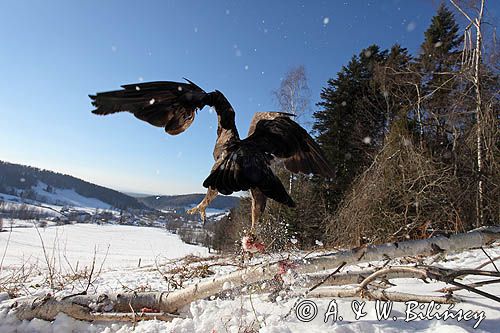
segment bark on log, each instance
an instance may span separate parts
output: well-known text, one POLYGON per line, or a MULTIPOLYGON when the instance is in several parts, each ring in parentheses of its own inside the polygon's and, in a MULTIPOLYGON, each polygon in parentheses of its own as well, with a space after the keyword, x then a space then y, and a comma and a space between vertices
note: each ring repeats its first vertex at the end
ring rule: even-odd
MULTIPOLYGON (((146 307, 165 314, 178 313, 178 310, 196 300, 203 299, 221 292, 228 288, 233 288, 263 280, 270 279, 283 268, 283 263, 277 262, 272 264, 253 266, 233 272, 225 276, 213 278, 187 287, 181 290, 169 292, 127 293, 109 295, 93 296, 81 295, 58 301, 52 298, 39 302, 28 301, 15 305, 17 316, 21 319, 28 319, 39 318, 52 321, 60 311, 79 319, 90 320, 96 319, 87 319, 92 312, 128 312, 131 306, 134 310, 146 307)), ((443 251, 454 251, 480 247, 491 243, 496 240, 500 239, 500 227, 490 227, 448 237, 443 236, 422 240, 407 241, 366 247, 311 258, 304 262, 303 258, 287 264, 296 272, 304 274, 337 268, 342 262, 350 264, 380 260, 384 260, 407 256, 430 255, 443 251)))

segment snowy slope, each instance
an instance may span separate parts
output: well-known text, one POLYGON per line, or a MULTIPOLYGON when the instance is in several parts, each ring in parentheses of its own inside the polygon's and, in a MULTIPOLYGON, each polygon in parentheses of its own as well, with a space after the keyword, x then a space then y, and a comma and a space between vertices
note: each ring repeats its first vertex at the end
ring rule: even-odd
POLYGON ((0 193, 0 200, 10 202, 20 203, 24 202, 37 204, 61 206, 67 206, 83 208, 95 210, 95 208, 102 209, 111 209, 112 206, 96 198, 89 198, 81 195, 72 189, 67 189, 53 188, 51 193, 46 191, 47 185, 39 181, 36 186, 32 187, 32 189, 36 195, 36 200, 24 199, 10 194, 0 193))
MULTIPOLYGON (((464 291, 454 293, 463 301, 454 306, 453 311, 470 311, 485 317, 474 330, 477 319, 457 321, 453 319, 443 320, 419 320, 405 322, 406 304, 394 302, 391 316, 386 320, 377 320, 375 310, 375 302, 367 301, 363 309, 367 316, 356 319, 351 307, 353 299, 336 299, 339 314, 344 318, 334 323, 331 317, 324 323, 324 315, 332 299, 313 299, 318 309, 317 316, 310 322, 299 322, 294 312, 286 316, 298 298, 285 296, 275 303, 269 302, 267 294, 253 294, 251 298, 247 296, 197 301, 184 309, 181 314, 184 318, 168 322, 154 321, 140 322, 135 325, 120 323, 87 323, 77 321, 60 314, 53 323, 37 320, 20 322, 7 308, 8 300, 0 303, 0 332, 174 332, 178 333, 243 332, 284 333, 305 331, 309 333, 332 332, 350 333, 365 332, 373 333, 377 332, 497 332, 500 325, 500 304, 475 294, 464 291)), ((206 278, 223 275, 235 270, 240 258, 235 256, 211 257, 200 263, 192 260, 164 260, 194 251, 206 255, 203 249, 176 242, 171 236, 156 229, 112 226, 106 227, 81 225, 66 227, 60 231, 60 239, 68 239, 66 250, 73 260, 84 260, 85 256, 91 257, 94 245, 99 246, 100 256, 108 240, 111 245, 107 260, 108 269, 104 270, 93 285, 92 293, 110 291, 118 292, 135 290, 144 291, 167 289, 165 277, 172 268, 176 271, 202 264, 209 264, 213 274, 206 278), (151 258, 158 254, 164 257, 158 261, 159 266, 151 265, 151 258), (143 258, 143 266, 137 267, 138 256, 143 258)), ((447 268, 473 268, 489 260, 480 249, 425 258, 425 263, 447 268)), ((39 251, 33 247, 37 240, 36 231, 23 229, 12 235, 10 254, 5 259, 10 268, 19 265, 19 251, 39 256, 39 251)), ((444 283, 432 281, 428 283, 415 279, 391 279, 395 286, 387 290, 426 295, 438 295, 437 290, 443 287, 444 283)), ((25 284, 29 293, 42 293, 48 291, 46 284, 40 282, 40 277, 35 276, 25 284), (33 287, 34 282, 41 283, 40 287, 33 287)), ((272 261, 283 256, 273 255, 261 255, 253 259, 252 263, 272 261)), ((500 243, 484 248, 492 258, 500 255, 500 243)), ((480 288, 492 294, 500 295, 500 288, 497 283, 480 288)), ((67 285, 60 295, 73 293, 81 287, 75 282, 67 285)), ((49 243, 55 236, 56 228, 49 228, 41 234, 49 243)), ((371 264, 345 266, 342 271, 362 270, 371 264)), ((7 235, 3 232, 0 236, 0 249, 4 248, 7 235)), ((293 252, 285 255, 294 258, 305 256, 303 252, 293 252)), ((201 277, 192 277, 185 285, 200 281, 201 277)), ((300 281, 292 282, 292 290, 301 287, 300 281)), ((462 282, 469 283, 479 280, 469 277, 462 282)), ((370 265, 382 266, 382 262, 374 262, 370 265)), ((483 269, 495 270, 490 264, 483 269)), ((402 264, 396 260, 390 264, 402 264)), ((287 279, 293 281, 291 274, 287 279)), ((448 309, 448 304, 441 309, 448 309)))
POLYGON ((70 206, 79 207, 95 208, 104 209, 110 209, 111 207, 109 204, 105 203, 98 199, 85 197, 79 194, 73 189, 66 189, 54 188, 52 192, 45 191, 47 185, 42 182, 38 181, 37 186, 32 188, 38 196, 42 197, 46 200, 39 200, 44 202, 62 206, 66 205, 70 206))

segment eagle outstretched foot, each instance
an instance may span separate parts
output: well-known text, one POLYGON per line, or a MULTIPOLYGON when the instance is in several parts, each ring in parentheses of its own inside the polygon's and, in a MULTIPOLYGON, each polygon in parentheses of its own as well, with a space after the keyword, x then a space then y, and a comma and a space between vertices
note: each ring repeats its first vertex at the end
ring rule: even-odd
POLYGON ((244 236, 241 241, 242 243, 242 248, 244 252, 257 253, 255 252, 263 253, 265 250, 265 245, 261 242, 257 242, 254 234, 251 234, 244 236))
POLYGON ((199 213, 203 223, 203 225, 205 225, 206 219, 206 211, 205 213, 206 207, 198 205, 186 211, 187 213, 192 215, 198 213, 199 213))

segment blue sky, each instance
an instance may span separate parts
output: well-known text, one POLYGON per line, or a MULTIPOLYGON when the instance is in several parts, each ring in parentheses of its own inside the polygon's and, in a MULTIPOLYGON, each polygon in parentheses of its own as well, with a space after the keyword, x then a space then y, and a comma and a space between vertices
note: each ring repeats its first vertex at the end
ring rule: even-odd
MULTIPOLYGON (((212 153, 216 135, 216 116, 206 108, 199 112, 195 123, 181 135, 168 137, 161 128, 155 128, 125 113, 104 117, 92 116, 88 94, 117 89, 122 84, 144 81, 165 80, 179 81, 186 76, 207 91, 221 90, 236 109, 239 132, 244 136, 254 112, 277 109, 270 92, 279 86, 281 77, 293 66, 303 64, 307 71, 313 104, 318 102, 321 89, 355 53, 375 42, 385 49, 398 42, 415 54, 439 2, 430 0, 330 1, 119 1, 112 0, 86 1, 25 1, 3 0, 0 4, 0 74, 0 160, 25 164, 68 174, 118 190, 162 194, 177 194, 205 191, 201 185, 213 164, 212 153)), ((499 11, 497 2, 490 12, 499 11)))

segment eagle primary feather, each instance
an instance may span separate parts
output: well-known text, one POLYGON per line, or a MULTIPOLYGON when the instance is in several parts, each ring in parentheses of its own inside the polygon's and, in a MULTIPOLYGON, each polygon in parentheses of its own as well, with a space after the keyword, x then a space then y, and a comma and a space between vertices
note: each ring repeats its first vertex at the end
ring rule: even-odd
POLYGON ((130 112, 139 119, 147 122, 154 126, 160 127, 164 127, 166 132, 172 135, 179 134, 188 128, 194 120, 196 111, 206 105, 203 100, 207 95, 200 87, 189 81, 189 83, 183 83, 164 81, 153 82, 123 85, 121 90, 99 93, 95 95, 89 95, 92 100, 92 104, 97 108, 91 112, 100 115, 106 115, 118 112, 126 111, 130 112))

